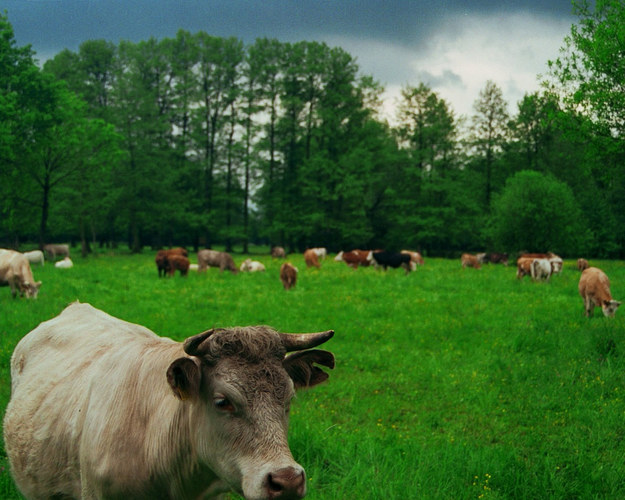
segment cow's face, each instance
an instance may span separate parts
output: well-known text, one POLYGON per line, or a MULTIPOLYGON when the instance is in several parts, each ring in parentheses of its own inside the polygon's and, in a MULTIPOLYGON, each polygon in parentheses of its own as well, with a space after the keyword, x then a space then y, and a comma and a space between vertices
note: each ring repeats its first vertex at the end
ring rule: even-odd
POLYGON ((621 304, 621 302, 614 300, 606 300, 601 305, 604 316, 609 317, 613 317, 616 311, 621 304))
POLYGON ((23 292, 27 298, 37 298, 38 293, 42 283, 41 281, 33 283, 25 282, 22 289, 23 292))
POLYGON ((286 350, 280 334, 266 327, 255 327, 218 331, 188 349, 187 345, 199 336, 190 338, 185 345, 186 353, 195 353, 192 357, 176 359, 168 372, 168 380, 175 394, 182 399, 188 399, 193 408, 192 426, 197 434, 193 440, 200 459, 233 489, 249 499, 302 498, 306 491, 305 472, 294 460, 288 447, 287 436, 290 405, 296 388, 315 385, 327 378, 327 374, 312 363, 333 367, 334 360, 330 352, 315 350, 301 351, 285 357, 286 350))

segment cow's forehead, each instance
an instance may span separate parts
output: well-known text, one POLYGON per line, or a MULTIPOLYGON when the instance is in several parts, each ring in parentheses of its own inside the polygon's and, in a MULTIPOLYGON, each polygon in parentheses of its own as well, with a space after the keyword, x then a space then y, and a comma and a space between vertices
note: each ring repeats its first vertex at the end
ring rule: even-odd
POLYGON ((208 350, 206 357, 208 362, 216 362, 221 359, 229 358, 238 359, 244 362, 259 363, 270 360, 283 360, 286 352, 278 333, 270 327, 262 326, 240 327, 216 330, 208 340, 208 350))

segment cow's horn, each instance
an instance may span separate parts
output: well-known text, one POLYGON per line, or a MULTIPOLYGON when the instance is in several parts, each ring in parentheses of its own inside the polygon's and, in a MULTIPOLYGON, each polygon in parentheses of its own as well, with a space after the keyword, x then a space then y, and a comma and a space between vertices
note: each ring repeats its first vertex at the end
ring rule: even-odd
POLYGON ((214 329, 211 329, 188 338, 184 341, 183 348, 186 353, 192 356, 197 356, 202 354, 204 352, 200 348, 201 344, 211 335, 214 333, 214 329))
POLYGON ((288 353, 289 352, 307 349, 318 346, 331 338, 334 334, 333 330, 321 332, 302 334, 292 334, 280 333, 283 345, 288 353))

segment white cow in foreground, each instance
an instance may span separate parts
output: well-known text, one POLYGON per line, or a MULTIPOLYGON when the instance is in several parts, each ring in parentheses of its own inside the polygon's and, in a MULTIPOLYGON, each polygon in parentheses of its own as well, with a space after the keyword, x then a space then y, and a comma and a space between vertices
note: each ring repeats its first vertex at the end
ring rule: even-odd
POLYGON ((289 405, 296 389, 324 382, 329 376, 315 364, 333 368, 335 359, 329 351, 310 349, 332 338, 333 331, 308 334, 283 334, 265 326, 210 330, 188 338, 183 344, 158 336, 144 327, 117 319, 87 304, 73 303, 54 319, 42 323, 19 342, 11 358, 11 396, 4 419, 4 441, 13 476, 20 491, 29 499, 67 498, 98 499, 192 499, 212 497, 233 489, 250 500, 302 499, 306 491, 305 471, 292 457, 287 441, 289 405))
POLYGON ((24 252, 24 256, 27 258, 30 263, 38 263, 43 266, 45 264, 44 255, 42 251, 40 250, 32 250, 34 251, 24 252))
POLYGON ((26 296, 26 298, 36 298, 42 283, 35 281, 30 266, 28 259, 21 253, 16 251, 5 249, 0 249, 0 286, 9 286, 14 299, 16 297, 18 290, 21 296, 26 296))
POLYGON ((604 316, 609 317, 614 316, 617 309, 622 303, 612 299, 609 280, 606 274, 598 268, 594 267, 589 267, 582 272, 578 286, 579 292, 584 301, 585 313, 587 317, 591 316, 595 307, 601 307, 604 316))

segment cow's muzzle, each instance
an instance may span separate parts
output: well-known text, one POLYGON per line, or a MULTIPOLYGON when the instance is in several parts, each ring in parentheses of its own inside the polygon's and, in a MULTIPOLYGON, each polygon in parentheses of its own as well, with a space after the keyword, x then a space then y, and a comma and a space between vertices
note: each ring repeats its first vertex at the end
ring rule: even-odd
POLYGON ((306 486, 305 473, 301 468, 285 467, 276 471, 270 472, 267 476, 265 486, 268 499, 295 500, 303 498, 306 494, 306 486))

